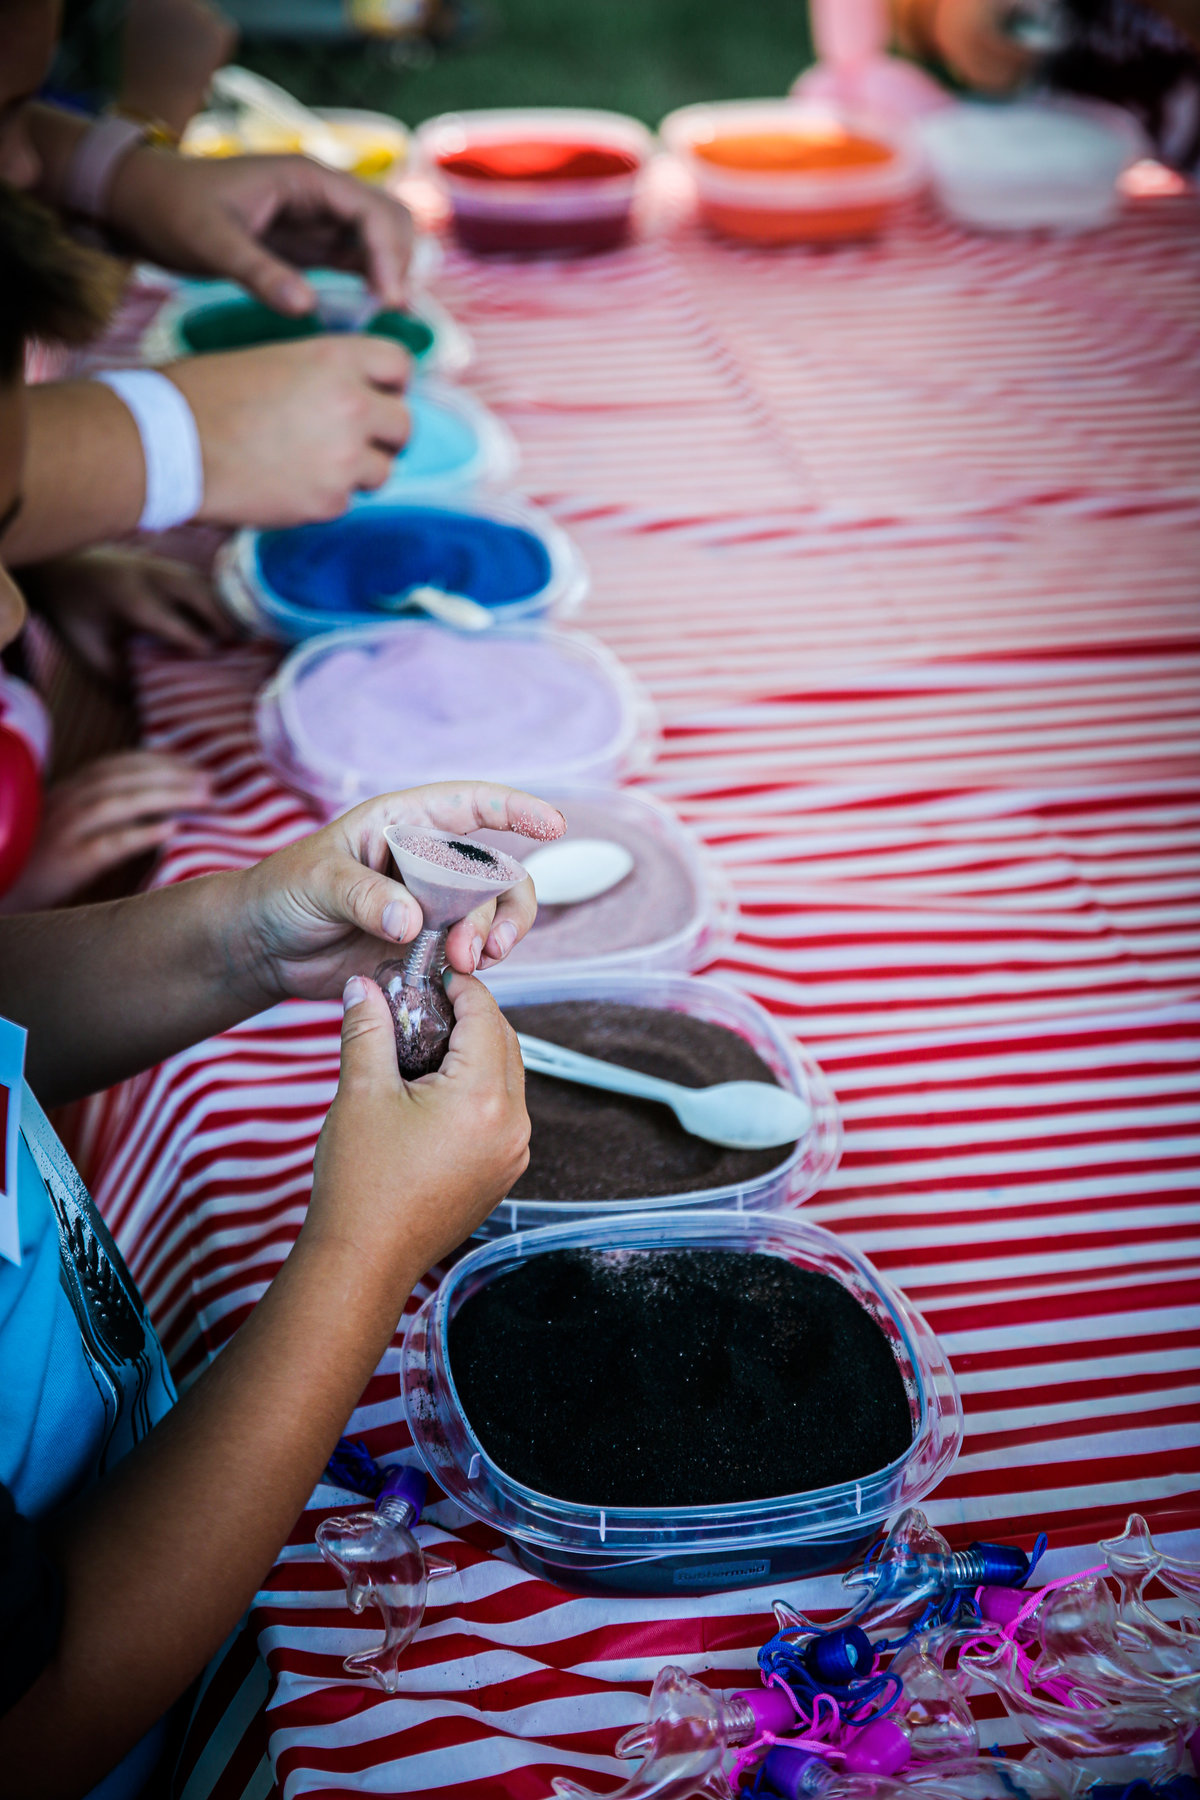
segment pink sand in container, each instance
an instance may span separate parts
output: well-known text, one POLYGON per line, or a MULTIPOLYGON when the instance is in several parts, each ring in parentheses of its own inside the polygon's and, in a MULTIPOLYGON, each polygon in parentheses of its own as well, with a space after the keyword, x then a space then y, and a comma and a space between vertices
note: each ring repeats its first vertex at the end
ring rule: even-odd
MULTIPOLYGON (((612 801, 570 794, 561 799, 569 823, 565 840, 596 838, 617 841, 634 856, 634 867, 620 883, 595 899, 570 906, 540 906, 533 928, 512 952, 509 962, 534 965, 612 955, 665 943, 694 923, 702 900, 691 865, 653 817, 643 822, 615 796, 612 801)), ((529 854, 511 834, 479 833, 481 842, 510 848, 517 842, 517 855, 529 854)))
POLYGON ((404 627, 391 636, 374 635, 362 647, 347 644, 314 661, 295 684, 291 707, 295 747, 300 757, 353 771, 363 790, 383 792, 398 786, 467 776, 517 781, 529 787, 537 777, 599 757, 617 738, 623 722, 622 700, 604 673, 546 640, 486 633, 474 638, 433 627, 404 627))

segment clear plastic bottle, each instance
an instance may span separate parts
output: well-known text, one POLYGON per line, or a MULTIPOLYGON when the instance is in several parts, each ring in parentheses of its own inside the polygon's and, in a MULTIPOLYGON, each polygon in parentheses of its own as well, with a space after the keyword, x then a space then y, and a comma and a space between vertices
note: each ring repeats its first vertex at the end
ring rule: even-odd
POLYGON ((426 1603, 428 1581, 454 1572, 456 1565, 420 1547, 412 1531, 424 1502, 427 1483, 422 1471, 402 1465, 389 1471, 374 1506, 326 1519, 317 1527, 316 1540, 323 1559, 338 1572, 345 1584, 349 1609, 358 1615, 370 1603, 382 1614, 386 1631, 381 1644, 345 1657, 343 1665, 348 1674, 368 1677, 386 1693, 395 1693, 399 1684, 399 1659, 420 1627, 426 1603))

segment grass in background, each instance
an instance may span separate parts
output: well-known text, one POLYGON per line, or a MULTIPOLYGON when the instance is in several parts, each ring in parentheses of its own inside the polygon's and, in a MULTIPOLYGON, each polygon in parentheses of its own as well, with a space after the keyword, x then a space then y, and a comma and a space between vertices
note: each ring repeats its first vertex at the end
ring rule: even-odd
POLYGON ((393 114, 411 125, 446 109, 532 104, 600 106, 630 113, 653 125, 671 108, 698 100, 781 94, 811 58, 805 0, 754 0, 750 5, 714 0, 474 0, 486 9, 473 14, 461 41, 439 49, 425 65, 408 47, 360 42, 295 45, 251 39, 242 44, 237 60, 276 80, 311 104, 362 106, 393 114))

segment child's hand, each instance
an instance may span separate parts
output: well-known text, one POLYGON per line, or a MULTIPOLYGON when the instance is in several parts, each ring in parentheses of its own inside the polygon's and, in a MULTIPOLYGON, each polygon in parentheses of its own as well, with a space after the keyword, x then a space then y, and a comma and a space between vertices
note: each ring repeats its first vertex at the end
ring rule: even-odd
POLYGON ((203 806, 211 795, 207 778, 184 761, 168 755, 136 750, 100 758, 47 789, 38 837, 28 862, 4 897, 0 910, 11 913, 41 910, 66 903, 112 869, 167 842, 178 814, 203 806))
MULTIPOLYGON (((419 905, 398 879, 384 835, 385 827, 402 824, 468 833, 480 828, 521 831, 547 840, 561 835, 566 823, 558 809, 525 793, 491 782, 432 784, 365 802, 317 833, 273 855, 233 881, 230 911, 219 927, 230 979, 248 1004, 260 1007, 286 997, 333 998, 352 974, 371 972, 399 943, 411 941, 423 925, 419 905)), ((451 966, 465 974, 503 959, 534 922, 537 901, 528 878, 496 901, 488 900, 449 932, 446 952, 451 966)))
POLYGON ((49 618, 89 668, 106 680, 117 680, 122 673, 120 651, 124 638, 142 631, 189 655, 204 655, 215 642, 230 641, 236 632, 206 577, 181 562, 137 551, 97 549, 40 566, 31 585, 37 609, 49 618))
POLYGON ((511 1188, 527 1165, 530 1127, 524 1100, 524 1074, 516 1037, 483 984, 456 974, 447 981, 457 1020, 441 1070, 410 1084, 398 1073, 392 1017, 382 992, 371 980, 353 976, 346 986, 339 1088, 318 1142, 311 1201, 300 1243, 349 1243, 367 1270, 394 1269, 397 1313, 418 1277, 468 1237, 511 1188))

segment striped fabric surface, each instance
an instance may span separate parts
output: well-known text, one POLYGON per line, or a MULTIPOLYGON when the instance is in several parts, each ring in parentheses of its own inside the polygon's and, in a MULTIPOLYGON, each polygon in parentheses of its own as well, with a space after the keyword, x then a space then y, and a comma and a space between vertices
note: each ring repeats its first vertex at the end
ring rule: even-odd
MULTIPOLYGON (((954 1542, 1050 1533, 1049 1577, 1083 1566, 1133 1507, 1184 1553, 1200 1554, 1200 920, 1197 695, 1200 689, 1200 204, 1185 197, 1139 202, 1112 231, 1076 241, 968 239, 917 207, 876 247, 769 255, 709 243, 689 227, 599 262, 562 267, 446 263, 440 294, 476 339, 474 383, 515 429, 525 455, 524 483, 580 540, 595 580, 584 622, 629 663, 659 704, 663 739, 644 784, 673 803, 722 865, 741 904, 741 929, 712 972, 756 997, 819 1056, 837 1091, 847 1132, 844 1163, 806 1214, 847 1237, 911 1295, 948 1347, 968 1411, 965 1451, 927 1510, 954 1542)), ((665 1601, 584 1598, 536 1581, 448 1502, 433 1506, 424 1534, 459 1570, 437 1588, 395 1699, 344 1679, 340 1659, 368 1636, 312 1548, 315 1523, 346 1498, 320 1489, 200 1702, 181 1768, 185 1797, 362 1792, 541 1800, 557 1772, 610 1791, 629 1771, 611 1753, 665 1661, 737 1687, 770 1629, 769 1589, 665 1601)), ((337 1079, 337 1007, 292 1003, 94 1102, 82 1123, 85 1166, 185 1380, 228 1339, 278 1267, 304 1213, 314 1140, 337 1079)), ((248 647, 195 666, 145 653, 138 676, 147 740, 202 762, 217 784, 213 811, 181 828, 159 879, 244 865, 307 829, 310 815, 264 769, 253 737, 252 700, 271 657, 248 647)), ((350 1425, 380 1457, 408 1455, 392 1348, 350 1425)), ((835 1578, 795 1585, 786 1597, 808 1609, 836 1605, 835 1578)), ((984 1705, 988 1741, 1013 1742, 1012 1727, 984 1705)))

